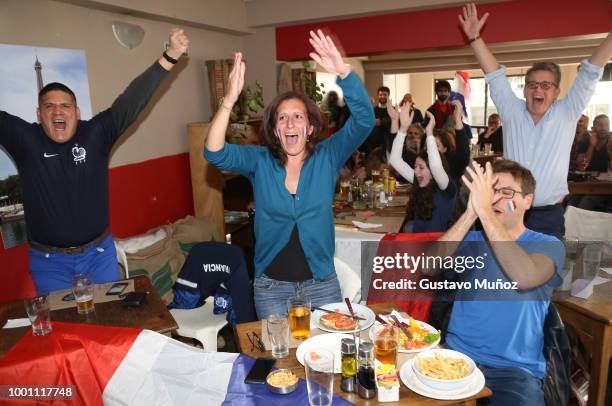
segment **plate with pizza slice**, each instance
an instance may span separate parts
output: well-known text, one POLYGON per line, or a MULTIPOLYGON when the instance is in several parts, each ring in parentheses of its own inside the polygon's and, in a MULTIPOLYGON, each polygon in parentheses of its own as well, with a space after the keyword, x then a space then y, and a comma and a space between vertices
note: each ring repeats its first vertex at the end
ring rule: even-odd
POLYGON ((337 312, 342 314, 332 313, 326 313, 319 310, 315 310, 312 315, 315 327, 328 332, 348 332, 365 330, 373 324, 375 319, 375 315, 373 311, 367 307, 356 303, 352 305, 355 315, 363 318, 365 320, 355 320, 348 316, 350 313, 347 307, 346 303, 333 303, 321 306, 321 308, 337 312))

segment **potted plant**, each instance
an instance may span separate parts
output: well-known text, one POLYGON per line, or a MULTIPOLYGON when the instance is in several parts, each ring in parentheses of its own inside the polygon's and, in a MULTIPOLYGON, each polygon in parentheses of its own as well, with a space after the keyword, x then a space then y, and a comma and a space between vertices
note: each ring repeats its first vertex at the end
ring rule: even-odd
POLYGON ((230 125, 228 129, 227 137, 230 142, 239 144, 248 143, 253 134, 252 128, 248 125, 248 121, 251 117, 251 114, 257 113, 259 109, 264 107, 263 98, 263 86, 256 80, 254 90, 249 85, 241 93, 237 102, 230 113, 230 125))

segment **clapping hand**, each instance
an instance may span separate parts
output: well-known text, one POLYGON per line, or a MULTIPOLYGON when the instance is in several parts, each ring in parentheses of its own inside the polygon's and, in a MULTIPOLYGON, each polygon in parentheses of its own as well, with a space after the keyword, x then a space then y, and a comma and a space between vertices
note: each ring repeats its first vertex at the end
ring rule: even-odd
POLYGON ((238 99, 241 92, 243 88, 244 84, 245 69, 246 69, 244 61, 242 61, 242 53, 237 51, 234 55, 234 62, 233 67, 229 75, 228 84, 228 89, 224 97, 223 103, 225 108, 231 109, 238 99))
POLYGON ((343 78, 348 74, 350 70, 345 64, 341 54, 336 47, 330 36, 324 35, 321 30, 316 30, 318 32, 310 31, 310 37, 309 41, 315 51, 309 54, 311 58, 328 72, 339 76, 343 78))
POLYGON ((436 121, 434 115, 429 111, 425 111, 426 115, 429 120, 425 130, 426 135, 432 135, 433 137, 433 131, 435 127, 436 121))
POLYGON ((476 7, 474 3, 470 3, 463 7, 463 14, 458 16, 461 25, 467 37, 471 40, 479 36, 480 32, 488 17, 490 13, 485 13, 479 21, 476 7))
POLYGON ((492 166, 488 161, 486 164, 486 172, 477 162, 472 162, 472 165, 466 168, 466 173, 470 176, 471 180, 464 174, 462 177, 463 182, 470 191, 470 195, 468 204, 478 217, 482 217, 482 215, 488 211, 491 211, 495 196, 493 187, 497 181, 497 177, 493 173, 492 166))
POLYGON ((171 57, 175 59, 179 59, 183 53, 187 51, 189 44, 189 40, 183 30, 178 28, 174 28, 170 30, 169 37, 169 47, 166 53, 171 57))

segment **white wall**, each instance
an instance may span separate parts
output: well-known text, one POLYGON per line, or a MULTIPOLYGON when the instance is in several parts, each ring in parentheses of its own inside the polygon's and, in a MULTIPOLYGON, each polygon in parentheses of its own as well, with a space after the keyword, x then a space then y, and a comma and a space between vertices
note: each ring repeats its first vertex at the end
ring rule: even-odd
MULTIPOLYGON (((115 14, 48 0, 1 0, 0 5, 0 42, 4 43, 64 48, 85 49, 93 110, 94 114, 107 108, 129 83, 160 56, 171 25, 167 23, 115 14), (118 20, 139 24, 146 32, 143 43, 132 51, 121 47, 113 38, 111 22, 118 20)), ((242 37, 194 28, 186 28, 191 42, 189 58, 179 63, 166 82, 139 122, 128 130, 130 137, 117 147, 112 157, 111 166, 126 164, 187 151, 186 123, 210 119, 210 110, 208 98, 208 80, 204 64, 205 60, 231 57, 231 51, 242 49, 242 37)))

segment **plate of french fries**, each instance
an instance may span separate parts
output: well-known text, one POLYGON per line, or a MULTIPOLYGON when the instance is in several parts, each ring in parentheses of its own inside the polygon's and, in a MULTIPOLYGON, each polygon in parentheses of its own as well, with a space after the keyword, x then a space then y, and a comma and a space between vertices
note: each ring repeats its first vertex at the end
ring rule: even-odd
POLYGON ((464 354, 456 351, 445 349, 433 349, 418 354, 403 365, 400 371, 400 377, 406 386, 420 394, 438 399, 459 399, 470 396, 480 391, 484 385, 484 376, 471 358, 464 354))

